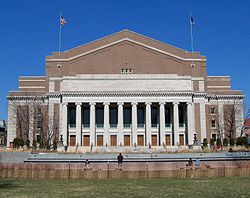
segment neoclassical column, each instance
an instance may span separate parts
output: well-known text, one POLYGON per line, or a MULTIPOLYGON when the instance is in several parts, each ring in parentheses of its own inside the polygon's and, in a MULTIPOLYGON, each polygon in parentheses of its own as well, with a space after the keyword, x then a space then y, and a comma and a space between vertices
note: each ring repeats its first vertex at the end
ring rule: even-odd
MULTIPOLYGON (((206 113, 205 102, 204 100, 200 102, 200 129, 201 133, 200 131, 201 142, 203 142, 203 139, 206 138, 206 113)), ((222 108, 222 113, 223 111, 223 106, 222 108)), ((223 125, 221 126, 224 126, 224 122, 223 125)))
POLYGON ((91 102, 90 104, 89 102, 90 108, 90 145, 91 145, 95 146, 96 144, 96 135, 95 133, 96 129, 95 112, 95 107, 96 103, 95 102, 91 102))
POLYGON ((193 109, 192 105, 193 106, 192 102, 188 102, 187 105, 187 122, 188 126, 187 130, 188 134, 188 145, 193 145, 194 133, 194 126, 193 122, 194 124, 193 119, 194 121, 193 114, 193 109))
POLYGON ((104 108, 104 145, 107 145, 105 144, 109 145, 109 107, 110 103, 109 102, 105 102, 104 104, 103 102, 104 108))
POLYGON ((79 147, 80 146, 82 145, 82 138, 81 123, 81 119, 82 121, 81 114, 81 107, 82 103, 78 102, 76 104, 75 102, 76 108, 76 145, 77 143, 79 147))
POLYGON ((17 125, 17 121, 16 116, 17 118, 17 112, 15 110, 14 105, 17 105, 14 103, 18 101, 8 100, 8 122, 7 139, 7 147, 10 147, 10 142, 14 143, 13 142, 13 141, 16 136, 17 125))
POLYGON ((166 144, 165 139, 165 102, 161 102, 159 103, 160 107, 160 141, 159 145, 163 145, 162 146, 166 144))
POLYGON ((119 102, 117 103, 118 107, 118 143, 119 147, 121 144, 122 146, 124 142, 123 131, 123 107, 124 103, 123 102, 119 102))
POLYGON ((152 144, 151 141, 151 107, 152 103, 151 102, 147 102, 145 103, 146 105, 146 145, 152 144))
POLYGON ((68 145, 68 103, 63 103, 62 106, 62 127, 63 143, 64 145, 68 145))
POLYGON ((174 123, 173 121, 174 127, 174 145, 178 145, 179 143, 179 107, 178 109, 179 102, 173 102, 174 110, 173 115, 174 113, 174 123))
POLYGON ((137 102, 133 102, 131 103, 132 107, 132 143, 133 145, 137 144, 137 107, 138 103, 137 102))

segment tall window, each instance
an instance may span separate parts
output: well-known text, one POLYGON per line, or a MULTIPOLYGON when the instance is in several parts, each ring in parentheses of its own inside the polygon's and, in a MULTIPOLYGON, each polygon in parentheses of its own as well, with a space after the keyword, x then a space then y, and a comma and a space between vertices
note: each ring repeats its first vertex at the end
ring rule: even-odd
POLYGON ((212 128, 216 128, 216 121, 215 120, 211 120, 211 126, 212 128))
POLYGON ((70 127, 76 127, 76 106, 69 106, 69 123, 70 127))
POLYGON ((170 106, 166 106, 165 109, 165 125, 166 127, 170 127, 171 119, 171 107, 170 106))
POLYGON ((215 107, 211 107, 210 112, 211 114, 215 114, 215 107))
POLYGON ((118 110, 117 106, 110 106, 110 127, 117 127, 118 119, 118 110))
POLYGON ((181 105, 179 105, 179 125, 180 127, 184 127, 186 119, 186 110, 185 106, 181 105))
POLYGON ((123 117, 124 127, 130 127, 131 126, 132 116, 131 106, 124 106, 123 111, 123 117))
POLYGON ((137 121, 138 127, 143 127, 145 123, 145 110, 144 106, 142 106, 138 105, 137 114, 137 121))
POLYGON ((90 107, 88 106, 84 106, 82 109, 82 118, 83 124, 82 122, 83 126, 84 127, 89 127, 90 125, 90 107))
POLYGON ((100 128, 101 127, 103 127, 104 121, 104 110, 103 106, 97 106, 96 109, 96 126, 100 128))
POLYGON ((151 109, 151 126, 153 127, 157 127, 158 121, 158 107, 156 106, 152 106, 151 109))

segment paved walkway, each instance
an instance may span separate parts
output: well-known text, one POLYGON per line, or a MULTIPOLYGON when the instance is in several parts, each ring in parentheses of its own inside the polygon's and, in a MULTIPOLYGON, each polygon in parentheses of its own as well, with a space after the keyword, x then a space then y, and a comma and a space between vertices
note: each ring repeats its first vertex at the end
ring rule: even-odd
MULTIPOLYGON (((76 162, 74 163, 86 161, 86 159, 92 162, 116 162, 117 154, 69 154, 47 153, 42 153, 32 154, 29 152, 0 152, 0 163, 10 163, 33 162, 76 162)), ((198 159, 201 161, 215 161, 250 160, 250 152, 231 152, 233 153, 225 152, 218 153, 181 153, 161 154, 163 153, 157 154, 123 154, 124 162, 153 162, 176 161, 186 161, 190 158, 194 159, 198 159)))

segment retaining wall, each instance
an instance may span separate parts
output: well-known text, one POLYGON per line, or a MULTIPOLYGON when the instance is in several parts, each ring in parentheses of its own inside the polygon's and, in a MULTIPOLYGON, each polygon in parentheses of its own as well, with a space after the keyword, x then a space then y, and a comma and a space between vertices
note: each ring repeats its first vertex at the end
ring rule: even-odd
POLYGON ((67 179, 80 178, 87 179, 130 178, 176 178, 184 178, 215 177, 238 176, 250 176, 250 160, 241 160, 237 161, 213 161, 201 162, 201 166, 186 167, 186 163, 182 162, 137 162, 123 163, 122 168, 118 167, 117 163, 91 163, 87 168, 84 163, 8 163, 0 163, 0 178, 28 178, 51 179, 67 179))

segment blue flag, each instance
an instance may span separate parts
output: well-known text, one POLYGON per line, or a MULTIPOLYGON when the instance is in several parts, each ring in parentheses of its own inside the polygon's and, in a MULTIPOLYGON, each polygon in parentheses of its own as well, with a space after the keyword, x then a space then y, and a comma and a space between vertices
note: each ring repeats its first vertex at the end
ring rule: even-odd
POLYGON ((190 24, 193 25, 195 24, 194 20, 192 16, 190 16, 190 24))

